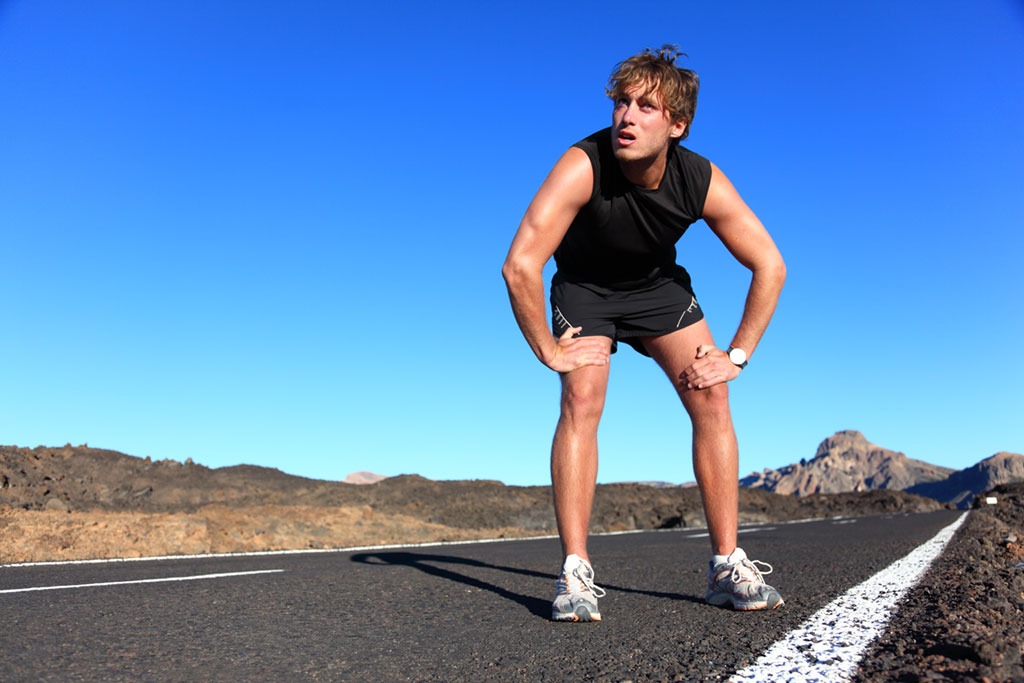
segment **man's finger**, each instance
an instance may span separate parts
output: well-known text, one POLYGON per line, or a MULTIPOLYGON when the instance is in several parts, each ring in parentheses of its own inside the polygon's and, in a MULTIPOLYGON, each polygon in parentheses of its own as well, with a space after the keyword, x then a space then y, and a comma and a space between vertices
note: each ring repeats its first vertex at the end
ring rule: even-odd
POLYGON ((700 359, 712 351, 715 350, 715 346, 703 344, 698 347, 696 357, 700 359))
POLYGON ((572 337, 583 329, 580 327, 570 327, 565 330, 565 332, 561 335, 560 340, 567 340, 572 338, 572 337))

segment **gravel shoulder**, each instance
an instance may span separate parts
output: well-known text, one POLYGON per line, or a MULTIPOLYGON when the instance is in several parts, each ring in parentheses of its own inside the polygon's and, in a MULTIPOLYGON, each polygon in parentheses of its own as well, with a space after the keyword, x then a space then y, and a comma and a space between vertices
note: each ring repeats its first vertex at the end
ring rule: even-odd
POLYGON ((1024 681, 1024 543, 1024 484, 998 486, 991 494, 1000 502, 975 508, 942 555, 900 607, 885 634, 866 653, 856 681, 1024 681))

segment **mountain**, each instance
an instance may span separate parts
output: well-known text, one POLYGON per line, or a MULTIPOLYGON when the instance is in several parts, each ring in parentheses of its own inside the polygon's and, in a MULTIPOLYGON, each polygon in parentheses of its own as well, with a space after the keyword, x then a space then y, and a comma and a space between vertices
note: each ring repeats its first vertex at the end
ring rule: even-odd
POLYGON ((966 509, 971 506, 974 497, 999 485, 1024 481, 1024 455, 1002 452, 988 458, 967 469, 957 470, 936 466, 872 444, 858 431, 849 430, 838 432, 821 443, 813 459, 748 475, 740 480, 741 487, 762 489, 773 493, 803 495, 822 493, 854 492, 881 489, 900 490, 966 509))
POLYGON ((902 453, 886 449, 871 443, 859 431, 848 430, 839 432, 821 442, 813 459, 789 465, 777 470, 769 469, 748 475, 739 481, 742 487, 763 489, 774 493, 804 495, 815 493, 853 492, 879 489, 902 490, 915 485, 946 480, 955 470, 908 458, 902 453))
POLYGON ((935 499, 939 501, 952 503, 963 509, 970 507, 976 495, 990 490, 999 485, 1020 481, 1024 481, 1024 455, 1005 452, 1001 452, 983 460, 969 468, 952 473, 949 477, 941 481, 920 483, 906 488, 906 492, 935 499))
POLYGON ((343 481, 344 483, 362 485, 372 484, 387 478, 386 476, 367 471, 351 472, 343 481))

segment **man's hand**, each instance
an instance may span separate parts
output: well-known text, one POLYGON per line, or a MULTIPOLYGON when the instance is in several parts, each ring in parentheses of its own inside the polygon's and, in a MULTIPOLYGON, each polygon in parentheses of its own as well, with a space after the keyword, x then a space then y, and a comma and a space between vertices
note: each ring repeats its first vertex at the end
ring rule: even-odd
POLYGON ((700 345, 697 350, 696 359, 683 373, 683 380, 687 389, 705 389, 718 384, 730 381, 738 376, 741 368, 732 363, 725 351, 710 345, 700 345))
POLYGON ((598 336, 573 338, 581 331, 582 327, 574 327, 566 330, 557 341, 554 354, 546 364, 550 368, 560 373, 568 372, 589 365, 607 365, 609 361, 609 344, 607 338, 598 336))

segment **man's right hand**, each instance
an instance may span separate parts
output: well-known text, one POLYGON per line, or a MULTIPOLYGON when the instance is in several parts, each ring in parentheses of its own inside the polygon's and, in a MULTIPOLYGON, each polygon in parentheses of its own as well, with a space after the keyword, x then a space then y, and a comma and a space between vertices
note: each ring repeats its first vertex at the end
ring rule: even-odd
POLYGON ((608 365, 610 358, 610 340, 606 337, 597 336, 585 337, 573 337, 582 330, 581 326, 567 329, 557 341, 554 353, 546 363, 548 367, 557 372, 564 373, 589 365, 608 365))

